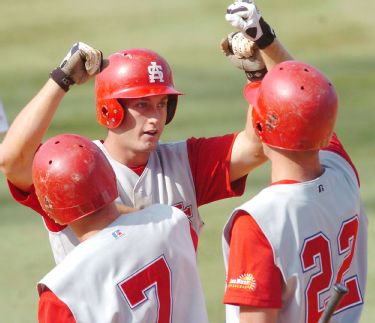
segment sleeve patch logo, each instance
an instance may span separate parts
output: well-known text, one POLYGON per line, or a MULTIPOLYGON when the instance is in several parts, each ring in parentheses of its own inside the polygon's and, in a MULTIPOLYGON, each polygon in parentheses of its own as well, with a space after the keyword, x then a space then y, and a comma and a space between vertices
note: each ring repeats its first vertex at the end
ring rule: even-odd
POLYGON ((237 278, 233 278, 229 280, 227 288, 241 289, 248 289, 252 291, 255 291, 256 287, 256 280, 253 275, 249 273, 244 273, 246 274, 243 274, 237 278))
POLYGON ((111 234, 114 239, 117 239, 123 236, 125 234, 119 229, 116 230, 111 233, 111 234))

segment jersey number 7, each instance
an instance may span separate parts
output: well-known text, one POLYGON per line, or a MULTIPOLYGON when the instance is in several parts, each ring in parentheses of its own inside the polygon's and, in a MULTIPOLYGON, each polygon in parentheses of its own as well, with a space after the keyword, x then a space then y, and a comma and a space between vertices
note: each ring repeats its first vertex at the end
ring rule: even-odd
POLYGON ((167 323, 171 322, 172 305, 171 290, 171 273, 167 262, 163 256, 161 256, 133 274, 120 283, 118 285, 131 309, 135 309, 139 306, 147 306, 146 302, 149 301, 146 294, 149 289, 155 288, 158 304, 156 304, 158 313, 157 323, 167 323))
MULTIPOLYGON (((311 276, 305 291, 305 302, 306 306, 305 317, 305 323, 317 322, 322 314, 328 299, 322 299, 324 293, 331 289, 334 278, 332 263, 332 252, 329 239, 321 231, 319 233, 305 240, 300 256, 304 273, 319 268, 321 269, 311 276)), ((363 301, 360 291, 357 276, 345 277, 345 275, 348 271, 354 255, 358 228, 358 217, 354 216, 343 223, 337 237, 338 247, 338 255, 344 255, 344 259, 338 271, 335 282, 342 283, 348 288, 348 292, 344 297, 334 313, 335 314, 349 308, 362 303, 363 301)))

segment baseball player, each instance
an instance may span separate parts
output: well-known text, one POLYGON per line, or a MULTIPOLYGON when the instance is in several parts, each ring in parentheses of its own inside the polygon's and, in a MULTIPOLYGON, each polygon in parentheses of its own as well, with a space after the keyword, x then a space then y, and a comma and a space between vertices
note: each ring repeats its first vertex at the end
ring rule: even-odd
MULTIPOLYGON (((338 138, 333 132, 337 113, 338 101, 334 87, 321 71, 310 65, 299 61, 288 60, 271 67, 264 59, 268 71, 262 81, 249 83, 244 90, 244 96, 253 108, 252 115, 254 130, 262 143, 264 152, 271 162, 271 184, 254 197, 233 211, 223 231, 223 250, 227 276, 224 302, 227 306, 227 322, 297 322, 316 323, 321 316, 333 291, 334 283, 341 283, 349 290, 335 310, 331 322, 358 322, 363 308, 367 269, 367 219, 362 206, 359 189, 359 178, 354 165, 338 138)), ((246 37, 257 43, 263 53, 275 41, 275 34, 261 16, 254 3, 238 1, 228 7, 226 19, 246 37)))
MULTIPOLYGON (((158 141, 166 125, 171 122, 176 111, 178 98, 181 94, 174 86, 171 69, 167 62, 159 54, 147 49, 131 49, 119 51, 109 56, 108 60, 103 60, 101 52, 83 43, 77 43, 72 48, 59 67, 52 71, 49 79, 37 95, 26 105, 13 122, 1 148, 6 154, 0 154, 0 167, 8 179, 11 193, 18 202, 37 210, 39 206, 32 188, 31 165, 33 156, 48 128, 61 101, 73 84, 82 84, 96 74, 95 90, 97 119, 100 124, 108 129, 107 137, 103 140, 94 141, 105 154, 113 167, 117 177, 119 196, 118 201, 131 207, 143 208, 155 203, 172 205, 183 210, 191 222, 196 235, 200 234, 202 223, 197 207, 214 201, 243 194, 247 174, 255 167, 263 163, 266 159, 253 132, 251 122, 247 122, 244 130, 238 133, 210 138, 190 138, 184 141, 163 144, 158 141)), ((56 262, 60 261, 78 242, 76 238, 69 227, 58 225, 46 217, 45 222, 50 234, 50 239, 56 262)))
POLYGON ((114 202, 118 195, 115 173, 102 151, 91 141, 78 135, 64 134, 49 139, 36 153, 32 168, 34 188, 42 209, 40 211, 60 225, 69 225, 80 243, 65 259, 45 276, 38 284, 38 291, 40 296, 38 318, 41 323, 59 323, 88 322, 92 323, 119 322, 164 322, 208 322, 203 294, 197 271, 195 250, 190 229, 190 223, 183 211, 170 206, 158 204, 121 216, 114 202))

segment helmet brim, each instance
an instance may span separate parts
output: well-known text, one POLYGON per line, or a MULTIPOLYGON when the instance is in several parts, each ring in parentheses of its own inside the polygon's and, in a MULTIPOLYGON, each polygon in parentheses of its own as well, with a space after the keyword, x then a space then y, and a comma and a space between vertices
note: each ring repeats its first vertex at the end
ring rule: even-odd
POLYGON ((111 98, 138 98, 159 95, 182 95, 184 94, 171 87, 160 85, 155 85, 153 86, 148 86, 146 87, 142 86, 138 87, 134 87, 130 89, 125 89, 121 91, 116 92, 111 95, 111 98))
POLYGON ((254 108, 258 108, 258 100, 260 91, 261 81, 255 81, 257 82, 252 82, 246 85, 243 91, 243 94, 247 102, 253 106, 254 108))

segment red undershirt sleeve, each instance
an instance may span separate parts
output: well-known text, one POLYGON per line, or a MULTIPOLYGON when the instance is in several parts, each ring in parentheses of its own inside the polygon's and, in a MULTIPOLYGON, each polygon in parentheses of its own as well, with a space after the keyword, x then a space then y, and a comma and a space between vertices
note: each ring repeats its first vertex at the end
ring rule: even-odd
POLYGON ((235 196, 239 196, 243 194, 245 189, 247 175, 231 183, 230 180, 230 162, 233 145, 237 134, 229 134, 224 136, 205 138, 191 138, 187 140, 187 147, 190 166, 195 186, 198 206, 222 199, 235 196))
POLYGON ((346 160, 351 166, 357 178, 358 184, 360 187, 360 182, 359 175, 350 157, 344 148, 338 137, 336 133, 335 132, 332 136, 330 141, 328 147, 323 149, 324 150, 330 151, 336 153, 346 160))
POLYGON ((57 297, 52 291, 46 289, 40 296, 38 312, 38 317, 39 323, 76 323, 76 321, 68 306, 59 299, 57 297))
POLYGON ((191 223, 189 224, 190 228, 190 232, 193 244, 195 251, 196 252, 197 252, 198 244, 198 240, 199 242, 198 236, 196 232, 193 228, 191 224, 191 223))
POLYGON ((273 252, 269 242, 253 218, 244 211, 240 211, 234 221, 231 232, 227 279, 227 286, 224 297, 224 303, 227 304, 249 306, 263 308, 281 308, 282 302, 282 277, 279 269, 274 262, 273 252))

